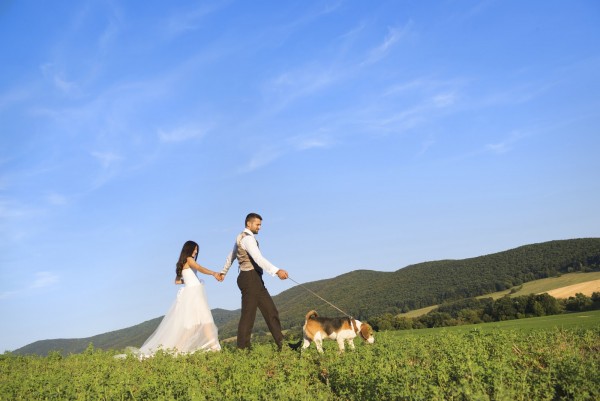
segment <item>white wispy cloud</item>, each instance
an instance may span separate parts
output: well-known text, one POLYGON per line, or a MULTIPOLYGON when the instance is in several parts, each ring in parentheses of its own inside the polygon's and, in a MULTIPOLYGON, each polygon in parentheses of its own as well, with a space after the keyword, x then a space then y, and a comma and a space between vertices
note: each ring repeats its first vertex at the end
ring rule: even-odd
POLYGON ((421 77, 413 78, 403 82, 398 82, 393 84, 382 92, 385 97, 409 96, 413 97, 416 95, 420 97, 427 96, 438 96, 451 95, 456 98, 460 92, 471 80, 463 77, 457 77, 441 79, 429 76, 423 76, 421 77))
POLYGON ((227 0, 223 2, 210 4, 204 2, 192 8, 182 9, 168 16, 164 24, 164 29, 167 35, 172 37, 183 34, 187 32, 194 31, 200 28, 203 20, 209 15, 215 12, 229 3, 227 0))
POLYGON ((323 6, 318 12, 314 14, 314 18, 315 18, 332 13, 341 7, 344 2, 344 0, 336 0, 334 1, 330 1, 323 6))
POLYGON ((254 152, 250 159, 238 172, 243 174, 252 172, 267 165, 280 158, 285 152, 285 151, 280 148, 273 145, 270 145, 265 147, 254 152))
POLYGON ((69 81, 64 78, 61 75, 55 74, 53 78, 53 81, 56 87, 63 92, 67 93, 71 93, 77 89, 77 84, 73 81, 69 81))
POLYGON ((188 141, 188 140, 201 138, 207 134, 208 129, 203 127, 191 124, 193 125, 186 125, 169 130, 158 129, 158 136, 160 141, 168 143, 188 141))
POLYGON ((45 271, 40 272, 36 272, 34 275, 34 280, 30 287, 32 289, 36 289, 48 287, 53 285, 59 282, 59 276, 51 272, 45 271))
POLYGON ((334 122, 326 124, 318 123, 320 127, 312 129, 312 123, 309 122, 301 127, 297 127, 290 132, 263 132, 264 137, 271 138, 271 143, 256 146, 250 158, 241 168, 237 170, 237 174, 246 174, 262 168, 277 160, 284 158, 291 153, 307 151, 313 149, 327 149, 335 146, 336 142, 335 138, 330 134, 332 131, 331 126, 334 122), (303 134, 294 134, 299 131, 303 134))
POLYGON ((6 198, 0 198, 0 219, 16 219, 25 218, 37 215, 40 213, 40 210, 35 208, 30 207, 22 203, 6 198))
POLYGON ((548 83, 547 82, 541 83, 529 81, 525 83, 518 83, 490 89, 485 93, 473 95, 473 100, 470 105, 473 109, 480 108, 490 108, 500 106, 521 104, 530 102, 547 94, 558 83, 554 82, 548 83))
POLYGON ((56 274, 52 272, 46 271, 43 271, 34 273, 33 282, 27 286, 13 290, 6 290, 0 293, 0 299, 7 299, 20 296, 25 296, 30 295, 41 289, 53 287, 60 282, 60 277, 56 274))
POLYGON ((418 79, 414 79, 404 82, 396 83, 382 92, 382 96, 396 96, 403 93, 410 92, 421 89, 424 87, 428 87, 432 85, 431 80, 427 79, 419 78, 418 79))
POLYGON ((370 132, 386 134, 391 133, 400 133, 436 119, 463 109, 463 94, 466 80, 458 78, 446 79, 436 79, 425 76, 410 79, 404 82, 397 82, 377 94, 364 105, 357 114, 370 132))
POLYGON ((0 293, 0 299, 7 299, 12 297, 18 293, 17 291, 4 291, 0 293))
POLYGON ((337 1, 331 1, 324 4, 325 5, 320 4, 301 15, 290 23, 286 24, 287 29, 288 33, 295 31, 300 27, 308 24, 313 22, 321 17, 326 16, 338 10, 343 3, 343 0, 339 0, 337 1))
MULTIPOLYGON (((423 77, 403 83, 396 84, 388 90, 374 93, 372 97, 366 96, 359 98, 347 108, 331 113, 320 114, 303 123, 301 127, 296 127, 296 131, 315 132, 308 135, 287 135, 287 142, 280 143, 276 155, 261 154, 250 161, 244 171, 250 171, 263 167, 290 152, 319 148, 324 149, 329 148, 342 141, 344 137, 356 133, 367 133, 373 135, 399 134, 414 129, 420 125, 451 112, 461 99, 461 89, 464 84, 463 79, 439 80, 423 77)), ((287 102, 316 92, 343 79, 352 79, 352 72, 346 77, 341 74, 329 73, 330 79, 318 80, 311 74, 319 69, 306 68, 288 72, 271 81, 271 90, 278 90, 285 94, 287 102), (311 79, 315 80, 312 86, 308 83, 311 79)), ((423 156, 436 142, 431 139, 424 142, 416 157, 423 156)), ((265 118, 263 115, 261 120, 253 121, 254 125, 260 125, 265 118)))
POLYGON ((319 148, 327 148, 331 146, 331 142, 329 140, 321 138, 303 138, 303 139, 296 141, 295 145, 296 149, 301 151, 310 149, 319 148))
POLYGON ((491 152, 499 154, 506 153, 509 149, 509 143, 507 142, 501 142, 493 144, 488 144, 485 146, 486 150, 493 151, 491 152))
POLYGON ((92 151, 91 154, 101 165, 104 169, 108 169, 114 166, 114 164, 124 159, 122 156, 115 152, 106 151, 102 152, 98 151, 92 151))
POLYGON ((492 6, 498 2, 497 0, 484 0, 476 2, 471 8, 467 8, 449 16, 449 20, 453 21, 457 24, 463 24, 470 19, 474 18, 479 16, 492 6))
POLYGON ((98 50, 100 55, 105 55, 117 41, 120 33, 123 20, 122 13, 119 7, 114 3, 108 5, 109 10, 107 10, 108 18, 108 22, 98 39, 98 50))
MULTIPOLYGON (((297 100, 319 93, 337 84, 353 77, 361 68, 362 62, 352 61, 346 58, 349 53, 354 57, 354 44, 367 27, 367 22, 360 22, 358 26, 337 37, 330 46, 330 51, 323 56, 309 60, 300 65, 294 64, 293 68, 284 69, 269 79, 265 80, 262 86, 263 94, 268 100, 269 115, 275 114, 297 100)), ((283 30, 286 34, 269 32, 269 36, 284 37, 300 27, 325 15, 333 13, 342 6, 343 1, 336 1, 301 16, 283 30)), ((373 49, 369 57, 382 58, 402 35, 403 31, 391 27, 383 42, 373 49)))
POLYGON ((404 27, 400 28, 396 27, 392 27, 388 28, 388 32, 383 41, 378 45, 374 48, 370 50, 365 60, 360 64, 365 65, 375 63, 379 61, 385 57, 391 50, 397 42, 398 42, 410 32, 412 24, 413 23, 409 21, 404 27))
MULTIPOLYGON (((358 26, 337 38, 331 45, 331 51, 324 56, 283 71, 266 80, 262 86, 264 96, 267 101, 262 113, 256 116, 255 121, 275 115, 300 100, 321 95, 337 85, 341 85, 368 73, 369 64, 374 64, 387 56, 402 38, 411 31, 412 22, 409 21, 404 27, 390 27, 381 43, 368 50, 364 59, 356 59, 356 52, 364 53, 360 50, 354 48, 359 38, 367 29, 369 25, 367 22, 361 22, 358 26)), ((325 12, 333 12, 341 5, 336 3, 325 12)), ((451 98, 438 98, 439 105, 444 101, 449 102, 451 98)))
POLYGON ((26 85, 19 85, 19 88, 13 88, 5 92, 0 94, 0 110, 15 104, 23 102, 31 98, 32 93, 31 89, 26 85))
POLYGON ((67 204, 68 203, 68 199, 67 197, 57 193, 50 193, 46 195, 46 200, 47 200, 49 204, 56 206, 62 206, 67 204))
POLYGON ((275 110, 281 109, 298 99, 315 93, 329 86, 340 79, 344 75, 340 72, 336 72, 330 68, 320 64, 313 63, 297 69, 283 72, 273 79, 267 82, 265 86, 265 93, 272 97, 275 110))
POLYGON ((70 80, 65 77, 66 73, 53 63, 48 62, 41 65, 40 68, 44 77, 51 82, 56 89, 63 93, 68 94, 72 93, 78 90, 78 86, 74 80, 70 80))
POLYGON ((502 154, 507 152, 511 150, 516 143, 522 139, 527 136, 527 135, 520 131, 516 131, 511 133, 508 137, 503 140, 499 142, 486 144, 485 146, 485 150, 498 154, 502 154))
POLYGON ((427 111, 431 108, 421 104, 414 106, 405 108, 398 111, 372 111, 365 110, 363 122, 370 132, 386 134, 390 132, 399 133, 411 129, 427 119, 427 111))
POLYGON ((435 140, 430 138, 421 143, 421 148, 419 151, 416 155, 418 157, 420 157, 424 155, 436 142, 435 140))
MULTIPOLYGON (((84 96, 72 97, 55 102, 51 100, 37 102, 28 109, 31 117, 45 121, 47 135, 65 140, 66 146, 57 149, 58 155, 66 163, 80 156, 71 154, 77 148, 88 148, 88 154, 99 165, 99 169, 86 171, 89 173, 74 191, 81 193, 97 190, 122 173, 142 168, 156 161, 161 142, 176 142, 200 137, 208 131, 208 127, 191 124, 187 126, 170 130, 163 130, 157 135, 156 125, 162 119, 153 111, 164 107, 191 72, 197 69, 198 64, 206 61, 198 57, 193 57, 163 72, 152 76, 111 82, 102 86, 88 85, 84 96)), ((55 66, 49 64, 45 69, 47 74, 53 74, 55 66)), ((43 85, 38 85, 38 92, 43 94, 43 85)), ((42 100, 49 96, 39 95, 42 100)), ((72 186, 78 183, 72 182, 72 186)))
POLYGON ((436 95, 432 97, 433 104, 437 107, 441 108, 448 107, 452 105, 456 102, 457 98, 457 94, 455 93, 441 93, 436 95))
POLYGON ((356 41, 360 38, 360 35, 364 32, 368 25, 366 21, 360 21, 356 26, 340 35, 337 39, 340 43, 339 48, 339 55, 345 55, 349 52, 352 51, 352 47, 355 46, 356 41))
POLYGON ((106 151, 93 151, 89 154, 99 163, 101 167, 97 172, 94 178, 86 183, 92 186, 87 190, 94 191, 102 187, 109 182, 123 170, 122 162, 126 160, 121 155, 116 152, 106 151))
POLYGON ((343 0, 314 5, 307 2, 302 13, 292 15, 292 20, 279 24, 271 24, 259 33, 253 41, 259 40, 254 44, 262 48, 266 44, 277 47, 284 46, 288 39, 303 28, 321 18, 335 12, 343 4, 343 0))

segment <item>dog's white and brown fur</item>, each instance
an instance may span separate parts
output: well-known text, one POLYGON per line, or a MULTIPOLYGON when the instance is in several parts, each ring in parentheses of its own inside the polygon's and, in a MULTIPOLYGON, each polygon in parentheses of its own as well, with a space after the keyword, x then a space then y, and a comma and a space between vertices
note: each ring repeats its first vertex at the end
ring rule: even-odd
POLYGON ((314 309, 306 314, 305 321, 303 328, 303 344, 302 349, 309 348, 311 341, 315 343, 317 350, 321 353, 323 352, 322 343, 323 339, 329 339, 336 340, 338 344, 340 352, 343 352, 345 348, 345 342, 347 342, 351 349, 355 348, 353 339, 358 335, 368 343, 374 343, 373 331, 370 325, 351 318, 334 318, 320 317, 314 309))

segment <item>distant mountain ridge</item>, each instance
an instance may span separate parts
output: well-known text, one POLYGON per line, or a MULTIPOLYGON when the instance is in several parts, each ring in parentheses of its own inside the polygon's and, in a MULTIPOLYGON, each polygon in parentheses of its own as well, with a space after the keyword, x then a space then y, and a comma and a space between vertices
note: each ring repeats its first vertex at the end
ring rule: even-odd
MULTIPOLYGON (((155 318, 133 326, 85 338, 73 339, 60 339, 42 340, 34 342, 12 352, 18 354, 32 354, 45 355, 50 351, 56 350, 60 351, 64 354, 73 353, 82 353, 91 342, 95 348, 104 349, 123 349, 128 346, 140 347, 143 343, 158 326, 164 316, 155 318)), ((213 318, 218 327, 233 319, 237 319, 240 314, 239 310, 231 311, 217 308, 212 310, 213 318)))
MULTIPOLYGON (((584 238, 580 239, 560 240, 528 245, 488 255, 460 260, 442 260, 411 265, 393 272, 381 272, 369 270, 357 270, 333 278, 302 284, 319 295, 353 316, 364 320, 383 313, 398 313, 433 305, 446 301, 482 295, 510 288, 526 282, 576 271, 600 271, 600 238, 584 238)), ((59 350, 64 353, 78 353, 84 351, 91 341, 96 348, 107 349, 122 349, 128 346, 139 347, 158 325, 162 316, 131 327, 81 339, 61 339, 37 341, 13 351, 17 354, 34 354, 45 355, 51 350, 59 350)), ((321 315, 339 316, 340 313, 298 285, 273 297, 278 307, 283 328, 300 331, 305 313, 311 309, 317 309, 321 315)), ((240 310, 213 309, 213 316, 219 329, 219 338, 235 337, 240 310)), ((268 329, 258 313, 254 332, 264 332, 268 329)))

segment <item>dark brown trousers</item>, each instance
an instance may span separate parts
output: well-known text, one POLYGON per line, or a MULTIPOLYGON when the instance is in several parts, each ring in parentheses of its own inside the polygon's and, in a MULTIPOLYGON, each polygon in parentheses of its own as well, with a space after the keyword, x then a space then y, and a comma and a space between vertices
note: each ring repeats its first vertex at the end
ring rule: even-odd
POLYGON ((260 310, 273 337, 279 348, 281 348, 283 337, 278 311, 268 291, 265 286, 261 276, 254 270, 249 271, 240 271, 237 281, 242 297, 242 307, 237 336, 237 347, 241 349, 250 347, 251 334, 256 316, 257 308, 260 310))

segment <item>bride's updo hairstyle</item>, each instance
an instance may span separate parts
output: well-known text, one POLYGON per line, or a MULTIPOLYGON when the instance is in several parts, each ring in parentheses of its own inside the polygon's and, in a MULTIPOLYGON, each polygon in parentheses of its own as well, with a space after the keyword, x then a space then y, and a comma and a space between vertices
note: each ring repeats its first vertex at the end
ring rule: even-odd
MULTIPOLYGON (((181 281, 182 277, 182 273, 183 267, 187 262, 187 258, 192 256, 195 248, 197 247, 199 248, 196 242, 190 240, 190 241, 185 242, 182 248, 180 256, 178 261, 176 264, 176 279, 181 281)), ((195 260, 197 259, 197 253, 196 255, 195 260)))

